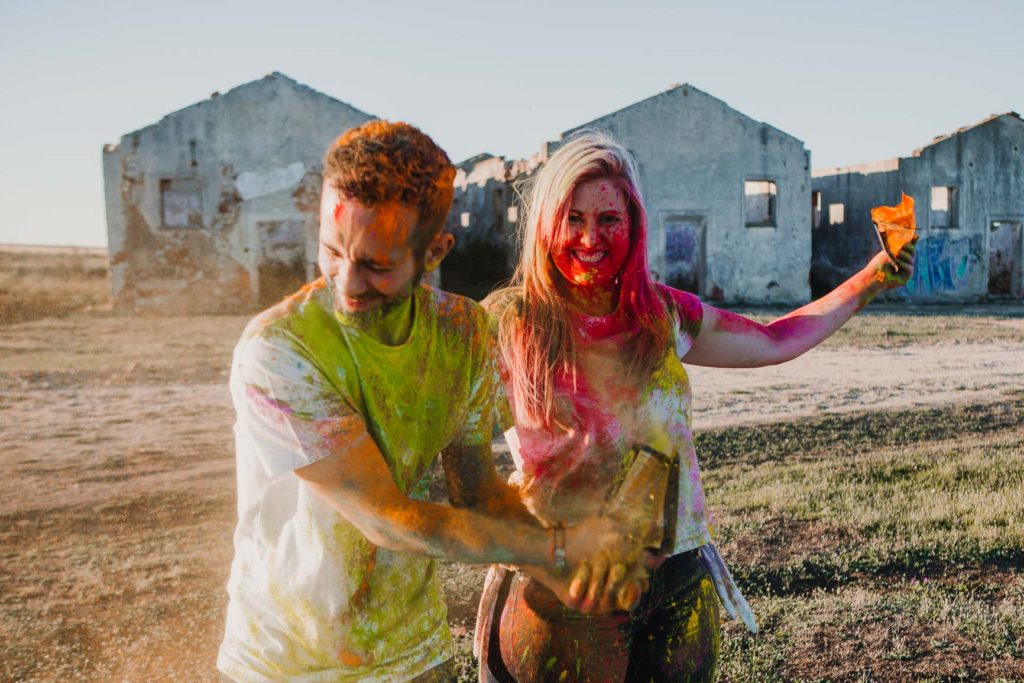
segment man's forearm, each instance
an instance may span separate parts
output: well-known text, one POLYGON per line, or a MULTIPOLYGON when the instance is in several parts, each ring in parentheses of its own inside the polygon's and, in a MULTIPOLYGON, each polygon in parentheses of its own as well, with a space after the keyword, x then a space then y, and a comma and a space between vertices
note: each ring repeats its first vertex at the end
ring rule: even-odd
POLYGON ((550 564, 552 534, 538 523, 530 523, 522 519, 501 519, 472 510, 406 499, 391 505, 377 505, 372 508, 357 509, 341 498, 313 485, 314 489, 376 545, 396 551, 410 552, 472 564, 495 563, 542 565, 550 564))
POLYGON ((465 507, 476 513, 503 520, 517 521, 530 525, 542 526, 535 516, 528 510, 521 497, 518 489, 499 479, 490 485, 485 495, 469 504, 462 504, 456 500, 451 500, 452 505, 456 507, 465 507))
POLYGON ((551 562, 552 533, 531 517, 527 520, 498 517, 494 508, 484 513, 475 509, 457 508, 427 503, 419 503, 396 515, 402 520, 395 525, 381 525, 382 535, 387 536, 395 543, 407 546, 418 546, 424 554, 467 563, 497 563, 543 565, 551 562))

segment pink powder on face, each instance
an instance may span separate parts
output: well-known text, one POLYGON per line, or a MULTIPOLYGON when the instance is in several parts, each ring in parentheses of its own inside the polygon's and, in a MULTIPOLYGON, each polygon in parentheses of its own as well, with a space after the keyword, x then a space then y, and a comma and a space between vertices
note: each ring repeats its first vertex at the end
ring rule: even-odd
POLYGON ((334 209, 333 216, 335 221, 339 222, 344 211, 344 207, 342 202, 338 202, 334 209))
POLYGON ((621 189, 612 183, 592 180, 583 182, 574 189, 570 208, 573 215, 577 216, 575 225, 569 225, 568 218, 552 250, 552 260, 561 274, 571 283, 579 287, 609 291, 627 258, 630 250, 631 234, 627 197, 621 189), (614 224, 604 220, 612 213, 621 215, 614 224), (595 257, 601 253, 605 255, 597 261, 585 260, 595 257))

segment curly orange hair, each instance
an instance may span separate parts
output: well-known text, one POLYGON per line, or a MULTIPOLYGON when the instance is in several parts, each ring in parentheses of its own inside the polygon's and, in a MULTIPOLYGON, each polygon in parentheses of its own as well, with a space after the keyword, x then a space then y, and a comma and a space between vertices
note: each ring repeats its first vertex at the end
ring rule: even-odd
POLYGON ((443 228, 453 198, 455 169, 446 153, 429 136, 408 123, 375 120, 344 132, 327 150, 324 163, 324 178, 340 193, 370 208, 394 200, 419 209, 419 221, 413 242, 414 247, 422 251, 443 228))

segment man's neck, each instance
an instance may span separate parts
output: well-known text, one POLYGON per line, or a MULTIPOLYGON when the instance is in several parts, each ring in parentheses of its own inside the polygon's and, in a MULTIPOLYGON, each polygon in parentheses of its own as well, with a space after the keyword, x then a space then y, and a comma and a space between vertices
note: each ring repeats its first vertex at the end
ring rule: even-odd
POLYGON ((413 321, 413 300, 415 295, 415 291, 393 308, 384 316, 362 331, 384 345, 393 346, 401 345, 407 340, 411 332, 413 321))

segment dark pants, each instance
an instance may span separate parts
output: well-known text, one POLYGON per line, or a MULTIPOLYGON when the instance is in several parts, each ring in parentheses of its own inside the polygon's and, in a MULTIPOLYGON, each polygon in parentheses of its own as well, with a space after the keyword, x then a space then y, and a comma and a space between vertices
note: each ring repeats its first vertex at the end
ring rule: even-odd
POLYGON ((567 608, 540 583, 514 572, 492 572, 489 576, 493 585, 485 586, 484 599, 491 599, 494 606, 482 605, 481 614, 487 613, 480 642, 480 681, 502 683, 567 682, 714 681, 720 642, 720 621, 717 596, 710 576, 696 550, 669 558, 651 577, 651 586, 634 612, 595 616, 585 615, 567 608))

